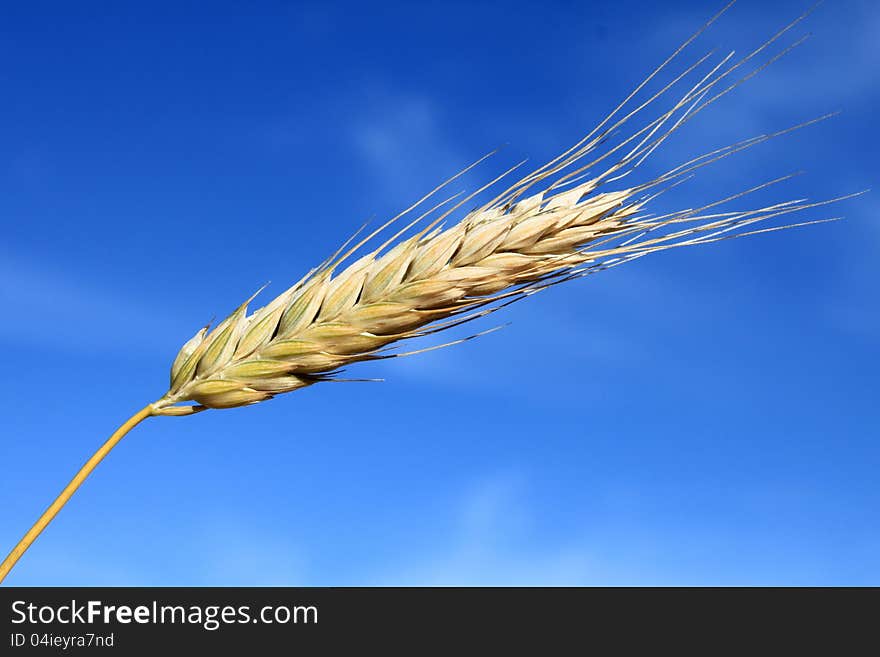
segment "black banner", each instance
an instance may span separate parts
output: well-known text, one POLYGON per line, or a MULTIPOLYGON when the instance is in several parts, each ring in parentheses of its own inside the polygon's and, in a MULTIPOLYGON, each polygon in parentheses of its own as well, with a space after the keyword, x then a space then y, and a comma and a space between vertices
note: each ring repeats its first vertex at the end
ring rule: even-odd
POLYGON ((0 654, 156 654, 161 651, 214 650, 246 654, 256 650, 308 650, 308 654, 337 654, 344 648, 407 648, 419 653, 427 649, 464 651, 479 646, 553 648, 553 652, 616 652, 627 648, 652 649, 691 646, 716 649, 736 647, 760 652, 774 644, 783 648, 805 642, 813 649, 858 640, 865 648, 875 645, 879 591, 871 589, 490 588, 0 588, 2 628, 0 654))

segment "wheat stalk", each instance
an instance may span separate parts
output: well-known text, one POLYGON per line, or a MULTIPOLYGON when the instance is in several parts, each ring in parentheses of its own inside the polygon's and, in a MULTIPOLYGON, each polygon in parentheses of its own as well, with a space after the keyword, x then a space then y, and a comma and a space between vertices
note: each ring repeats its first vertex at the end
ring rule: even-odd
POLYGON ((711 204, 658 216, 647 213, 651 201, 663 188, 682 182, 703 166, 827 117, 821 117, 771 134, 758 136, 699 156, 648 182, 610 190, 604 188, 631 174, 654 150, 695 115, 804 41, 800 39, 745 74, 739 72, 805 17, 798 18, 739 61, 725 56, 675 99, 665 111, 612 146, 608 140, 618 129, 708 63, 710 54, 700 58, 637 107, 620 116, 639 92, 715 20, 716 15, 660 65, 598 126, 573 147, 510 186, 448 228, 442 223, 464 204, 511 174, 518 166, 463 199, 453 195, 423 212, 418 210, 478 161, 362 240, 346 246, 269 303, 248 315, 250 298, 213 329, 202 328, 180 350, 172 365, 168 392, 127 421, 87 463, 0 566, 0 581, 109 450, 136 424, 153 415, 188 415, 205 410, 249 405, 323 381, 338 380, 338 370, 355 362, 413 354, 387 352, 389 345, 460 325, 553 285, 612 267, 659 250, 705 243, 814 222, 755 229, 751 225, 845 198, 812 203, 801 198, 751 210, 722 210, 727 203, 792 177, 784 176, 728 196, 711 204), (384 241, 350 263, 344 264, 382 234, 384 241), (405 217, 413 218, 393 234, 386 234, 405 217))

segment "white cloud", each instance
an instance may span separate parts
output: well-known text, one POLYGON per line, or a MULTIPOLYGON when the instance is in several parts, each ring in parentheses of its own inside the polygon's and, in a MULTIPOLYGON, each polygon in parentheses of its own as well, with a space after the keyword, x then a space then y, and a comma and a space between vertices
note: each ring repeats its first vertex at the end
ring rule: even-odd
POLYGON ((366 585, 436 586, 477 585, 482 586, 505 585, 571 585, 586 584, 594 578, 595 564, 589 553, 575 542, 548 545, 545 541, 535 540, 532 514, 525 495, 526 481, 521 473, 510 472, 489 476, 475 485, 463 496, 456 513, 454 533, 435 547, 430 553, 415 557, 410 561, 403 560, 400 567, 367 577, 366 585))
MULTIPOLYGON (((383 194, 399 203, 414 200, 463 168, 473 159, 459 153, 452 137, 445 132, 440 108, 431 98, 372 88, 365 96, 368 100, 361 114, 351 117, 352 138, 356 151, 364 161, 369 177, 382 187, 383 194)), ((450 191, 454 193, 472 186, 459 179, 450 191)))
POLYGON ((306 584, 307 566, 306 559, 288 541, 266 534, 265 527, 257 528, 249 527, 244 523, 228 518, 211 523, 205 523, 197 535, 193 552, 203 556, 194 575, 194 584, 201 582, 217 582, 227 586, 301 586, 306 584))
POLYGON ((8 312, 8 316, 0 325, 0 338, 17 343, 37 344, 67 351, 113 351, 117 353, 136 353, 151 352, 167 356, 168 345, 162 338, 179 333, 178 323, 151 299, 149 304, 118 295, 107 287, 81 278, 78 273, 35 259, 0 252, 0 303, 8 312), (64 330, 58 330, 60 321, 64 330))

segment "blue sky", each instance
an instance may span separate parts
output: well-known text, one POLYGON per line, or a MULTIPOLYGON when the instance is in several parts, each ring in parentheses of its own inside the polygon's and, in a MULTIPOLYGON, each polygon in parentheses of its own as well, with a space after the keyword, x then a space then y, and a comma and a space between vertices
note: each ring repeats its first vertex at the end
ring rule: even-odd
MULTIPOLYGON (((877 403, 880 325, 880 208, 876 192, 839 206, 847 221, 661 254, 544 293, 502 312, 508 328, 455 348, 351 369, 352 375, 385 377, 384 384, 324 384, 250 408, 149 420, 112 453, 17 566, 7 581, 15 585, 728 584, 880 584, 880 407, 877 403)), ((330 253, 363 219, 389 217, 459 168, 502 143, 507 148, 461 186, 478 184, 525 155, 540 163, 574 142, 716 9, 719 3, 591 2, 342 5, 329 3, 27 3, 5 8, 0 33, 0 283, 2 370, 0 546, 9 550, 79 466, 121 420, 165 391, 168 368, 180 344, 209 319, 225 315, 267 280, 276 293, 330 253)), ((814 32, 809 42, 694 120, 645 164, 644 179, 705 150, 840 109, 843 115, 715 165, 658 202, 665 209, 693 206, 797 169, 807 173, 755 199, 825 198, 876 186, 880 11, 874 2, 826 2, 796 33, 814 32)), ((692 55, 716 47, 746 52, 802 11, 807 3, 742 1, 701 39, 692 55)))

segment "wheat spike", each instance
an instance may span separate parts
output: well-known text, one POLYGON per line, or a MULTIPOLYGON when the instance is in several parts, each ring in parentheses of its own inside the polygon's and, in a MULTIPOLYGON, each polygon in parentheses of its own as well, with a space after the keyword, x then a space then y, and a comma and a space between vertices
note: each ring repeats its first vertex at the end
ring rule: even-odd
POLYGON ((698 58, 637 106, 635 97, 682 56, 685 49, 731 5, 727 6, 681 45, 583 139, 551 161, 529 173, 448 227, 444 222, 468 202, 496 187, 523 166, 523 162, 463 198, 453 195, 436 203, 430 200, 486 158, 482 158, 361 240, 350 239, 339 251, 269 303, 248 315, 251 297, 214 328, 202 327, 180 350, 172 365, 168 392, 124 423, 86 463, 0 566, 1 580, 107 453, 139 422, 156 415, 176 416, 252 404, 323 381, 336 380, 340 369, 357 362, 413 354, 388 351, 403 341, 458 326, 550 287, 631 261, 650 253, 835 219, 756 227, 761 223, 848 198, 855 194, 818 202, 796 199, 748 210, 727 209, 732 202, 793 177, 793 173, 730 194, 710 204, 660 215, 650 213, 653 200, 666 189, 683 183, 705 166, 827 118, 822 116, 770 134, 760 135, 702 154, 644 183, 623 184, 656 149, 698 114, 804 42, 801 37, 771 56, 764 54, 803 20, 810 10, 737 61, 731 53, 712 64, 713 52, 698 58), (627 132, 623 131, 668 96, 674 96, 664 111, 627 132))
MULTIPOLYGON (((370 253, 333 276, 331 267, 319 272, 246 318, 244 305, 206 335, 204 328, 181 351, 172 368, 169 402, 192 400, 212 409, 249 404, 320 381, 327 373, 354 362, 375 357, 378 350, 390 343, 419 335, 426 326, 493 300, 498 293, 520 284, 533 285, 551 274, 589 262, 592 256, 578 250, 578 246, 615 230, 638 209, 638 204, 625 204, 627 192, 603 194, 578 204, 565 200, 544 202, 540 194, 512 206, 507 212, 487 211, 476 213, 448 230, 408 238, 381 255, 370 253)), ((567 196, 584 193, 579 187, 567 196)))
MULTIPOLYGON (((369 239, 312 271, 303 280, 249 316, 247 301, 210 332, 202 328, 181 350, 173 364, 169 392, 154 405, 156 414, 177 413, 181 402, 196 402, 191 411, 249 405, 332 378, 339 369, 358 361, 387 357, 386 346, 493 312, 492 304, 524 297, 544 288, 660 250, 760 232, 743 230, 752 224, 821 205, 798 200, 746 211, 708 212, 726 203, 791 177, 787 175, 705 206, 657 217, 645 212, 653 197, 647 193, 662 185, 677 184, 698 168, 827 117, 821 117, 770 135, 761 135, 696 158, 647 183, 604 192, 603 187, 632 173, 659 145, 701 111, 801 43, 800 39, 737 80, 730 77, 796 25, 802 16, 741 60, 731 64, 732 54, 722 59, 675 100, 667 110, 600 155, 596 153, 612 133, 708 61, 710 54, 700 58, 648 100, 609 126, 613 113, 582 141, 552 161, 529 174, 449 228, 442 229, 441 222, 465 202, 498 181, 494 181, 435 218, 429 218, 453 198, 431 209, 379 246, 342 269, 342 263, 369 239), (609 159, 612 163, 603 171, 584 180, 581 176, 609 159), (400 235, 416 225, 416 234, 403 239, 400 235)), ((427 197, 369 237, 373 238, 425 202, 427 197)))
POLYGON ((329 378, 338 369, 355 362, 381 357, 379 351, 390 343, 425 334, 425 328, 500 300, 525 296, 548 285, 657 250, 712 241, 732 229, 817 205, 793 201, 751 211, 704 215, 677 214, 659 220, 639 219, 644 202, 633 199, 633 188, 595 194, 581 200, 596 184, 592 181, 546 199, 541 192, 508 207, 493 207, 476 212, 449 229, 411 236, 383 254, 370 252, 334 276, 332 266, 318 271, 247 317, 245 303, 209 333, 203 328, 183 348, 172 366, 170 392, 156 404, 158 411, 178 402, 192 401, 210 409, 249 405, 329 378), (697 221, 697 226, 621 244, 621 237, 687 221, 697 221))

